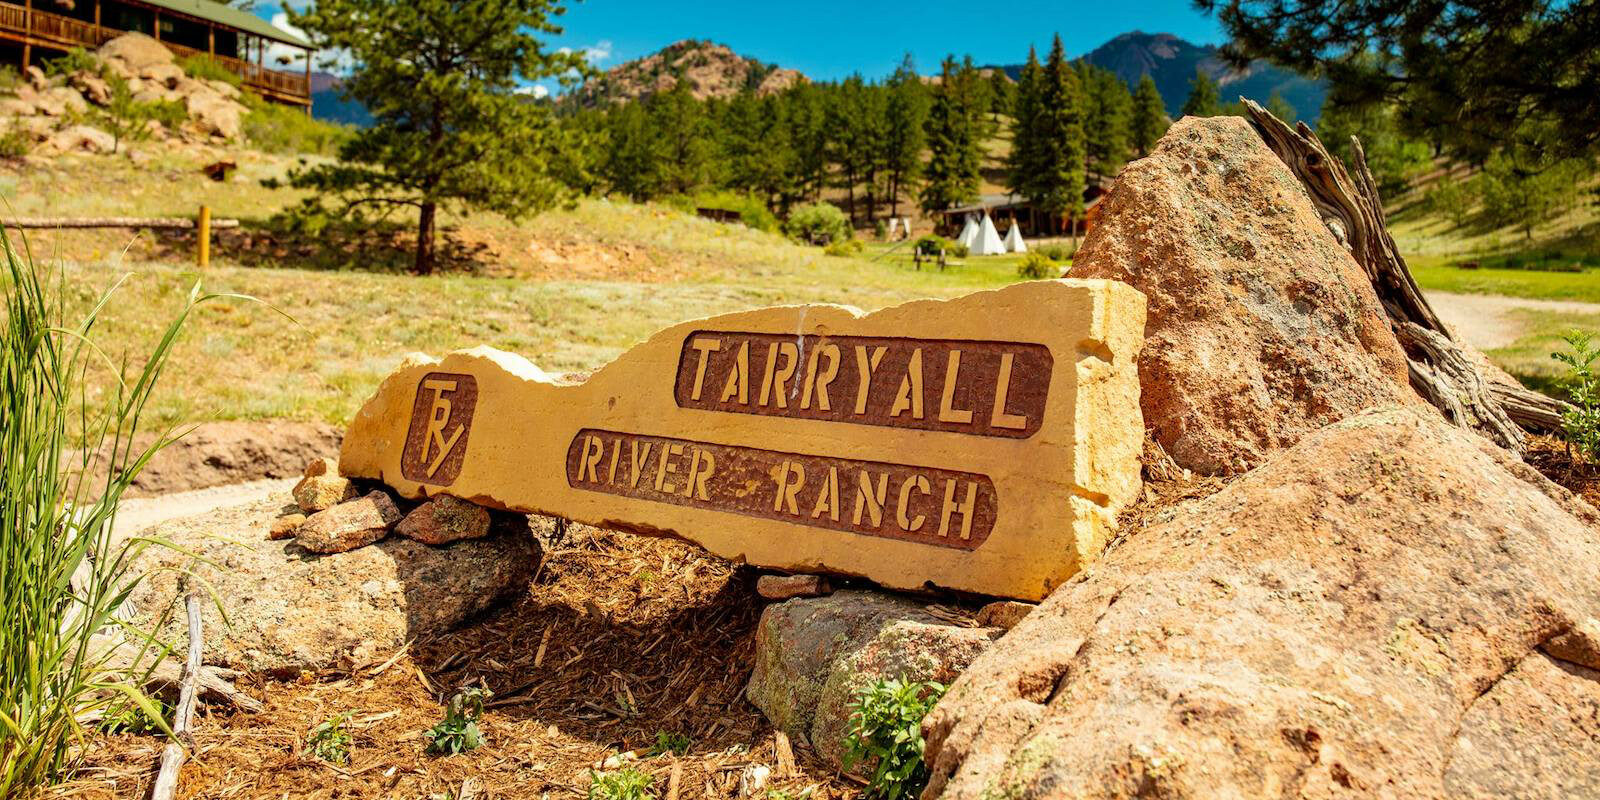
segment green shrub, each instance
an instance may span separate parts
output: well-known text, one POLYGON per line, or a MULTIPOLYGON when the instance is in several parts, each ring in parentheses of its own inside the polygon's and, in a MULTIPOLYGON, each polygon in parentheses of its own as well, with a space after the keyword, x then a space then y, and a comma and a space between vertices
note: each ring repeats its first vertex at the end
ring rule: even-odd
POLYGON ((428 741, 428 751, 435 754, 454 755, 474 750, 484 745, 486 741, 480 726, 484 702, 493 695, 488 690, 474 687, 459 690, 448 703, 445 718, 424 734, 428 741))
POLYGON ((1040 252, 1030 251, 1025 254, 1020 263, 1017 270, 1019 277, 1028 280, 1034 280, 1059 277, 1060 268, 1050 259, 1040 252))
POLYGON ((225 82, 235 87, 241 87, 244 79, 208 55, 202 54, 196 54, 179 59, 177 63, 189 77, 198 80, 213 80, 225 82))
POLYGON ((1064 245, 1057 243, 1051 243, 1039 247, 1034 250, 1052 261, 1062 262, 1068 259, 1070 255, 1069 251, 1064 245))
POLYGON ((948 252, 952 243, 948 240, 936 235, 930 234, 918 238, 913 246, 917 253, 927 256, 937 256, 941 251, 948 252))
POLYGON ((101 74, 103 70, 103 65, 99 58, 82 48, 73 48, 64 55, 44 62, 43 69, 48 76, 63 76, 82 71, 94 74, 101 74))
POLYGON ((874 800, 901 800, 918 796, 928 783, 928 771, 923 759, 924 742, 921 733, 921 721, 947 690, 944 685, 932 682, 909 682, 903 675, 900 679, 878 681, 858 690, 851 707, 850 726, 845 739, 844 766, 848 770, 858 763, 874 763, 874 769, 868 780, 866 795, 874 800))
POLYGON ((1592 463, 1600 461, 1600 379, 1596 376, 1595 363, 1600 357, 1600 347, 1595 346, 1589 333, 1574 330, 1562 337, 1570 349, 1566 352, 1552 353, 1552 358, 1567 366, 1562 382, 1567 390, 1572 408, 1563 413, 1563 425, 1568 443, 1585 459, 1592 463))
POLYGON ((344 713, 323 721, 310 729, 306 737, 306 747, 316 759, 335 764, 348 764, 350 757, 349 749, 353 739, 345 725, 350 719, 350 713, 344 713))
POLYGON ((848 219, 842 210, 828 203, 823 202, 795 207, 783 227, 785 234, 798 241, 821 246, 851 238, 852 230, 848 219))
POLYGON ((0 158, 9 159, 17 159, 26 155, 32 150, 33 140, 27 132, 19 127, 9 127, 0 137, 0 158))
POLYGON ((651 790, 655 779, 648 774, 631 767, 608 773, 591 773, 591 781, 588 791, 588 800, 649 800, 655 796, 651 790))
POLYGON ((845 239, 832 242, 824 248, 824 253, 831 256, 848 257, 861 253, 864 249, 864 243, 856 239, 845 239))
POLYGON ((688 736, 681 733, 669 733, 665 731, 658 731, 656 735, 656 742, 647 752, 647 756, 657 756, 666 754, 685 755, 691 746, 691 741, 688 736))
POLYGON ((663 202, 692 215, 700 208, 737 212, 743 225, 759 230, 770 232, 778 230, 778 222, 776 217, 759 198, 729 190, 702 191, 693 195, 675 195, 664 198, 663 202))
POLYGON ((0 91, 11 92, 15 90, 22 82, 20 73, 13 65, 8 64, 4 65, 0 65, 0 91))
POLYGON ((1447 217, 1456 228, 1466 224, 1477 201, 1477 186, 1472 180, 1458 180, 1445 178, 1427 191, 1424 197, 1424 205, 1430 212, 1447 217))
POLYGON ((114 285, 75 324, 68 321, 65 279, 45 275, 0 232, 0 255, 8 273, 0 282, 6 313, 0 333, 0 536, 0 674, 0 797, 12 797, 59 777, 69 756, 85 738, 84 723, 130 704, 164 728, 160 709, 139 688, 161 647, 115 615, 142 580, 129 567, 149 540, 114 537, 111 525, 121 496, 155 451, 172 440, 165 435, 143 451, 132 446, 142 414, 188 317, 198 305, 212 298, 195 287, 148 357, 123 361, 144 366, 98 380, 114 370, 101 349, 87 339, 101 311, 113 300, 114 285), (103 630, 120 627, 124 640, 148 646, 134 667, 115 665, 103 630))
POLYGON ((878 219, 873 221, 873 234, 875 238, 881 241, 887 237, 887 224, 883 219, 878 219))
POLYGON ((243 137, 259 150, 277 153, 325 155, 335 155, 342 144, 352 136, 353 129, 347 125, 314 119, 305 113, 303 109, 268 102, 247 91, 241 97, 241 101, 248 109, 242 121, 243 137))

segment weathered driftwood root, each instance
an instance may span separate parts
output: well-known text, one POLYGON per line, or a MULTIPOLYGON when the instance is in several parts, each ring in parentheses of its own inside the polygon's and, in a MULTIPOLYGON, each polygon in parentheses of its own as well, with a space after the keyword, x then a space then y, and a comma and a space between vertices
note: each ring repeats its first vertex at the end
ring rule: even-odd
POLYGON ((1242 98, 1254 129, 1300 180, 1329 227, 1367 274, 1408 357, 1410 381, 1414 389, 1456 425, 1476 430, 1502 446, 1520 453, 1523 448, 1523 430, 1549 430, 1559 427, 1562 403, 1525 389, 1485 379, 1470 356, 1434 312, 1414 280, 1387 229, 1379 195, 1359 140, 1351 138, 1355 150, 1351 174, 1303 122, 1293 129, 1253 101, 1242 98))
POLYGON ((153 800, 172 800, 176 795, 179 773, 193 745, 191 729, 198 694, 197 690, 202 658, 201 597, 197 590, 191 590, 186 596, 186 607, 188 619, 189 647, 181 682, 179 700, 175 711, 171 737, 163 750, 160 768, 151 796, 153 800))

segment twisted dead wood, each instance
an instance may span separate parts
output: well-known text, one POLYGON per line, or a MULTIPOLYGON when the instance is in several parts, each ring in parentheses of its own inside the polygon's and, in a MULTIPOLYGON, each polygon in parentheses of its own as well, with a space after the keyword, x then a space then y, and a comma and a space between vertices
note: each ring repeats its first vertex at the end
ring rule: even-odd
POLYGON ((1419 395, 1442 412, 1454 424, 1479 431, 1498 444, 1519 453, 1523 450, 1523 430, 1550 430, 1559 427, 1563 403, 1528 390, 1485 379, 1470 354, 1440 320, 1417 285, 1387 228, 1378 191, 1359 140, 1353 138, 1353 176, 1302 121, 1293 129, 1253 101, 1241 97, 1254 129, 1303 184, 1327 225, 1365 271, 1408 358, 1410 383, 1419 395))

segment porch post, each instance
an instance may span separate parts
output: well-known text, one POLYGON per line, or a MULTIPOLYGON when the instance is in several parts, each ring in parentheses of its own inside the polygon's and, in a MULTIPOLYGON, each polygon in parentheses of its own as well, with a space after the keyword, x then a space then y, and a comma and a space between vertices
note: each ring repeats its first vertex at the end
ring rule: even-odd
POLYGON ((95 37, 98 46, 102 32, 101 25, 101 4, 100 0, 95 0, 94 15, 95 37))
POLYGON ((305 69, 304 73, 305 77, 305 89, 307 102, 305 108, 308 119, 312 114, 310 80, 312 57, 312 51, 309 47, 304 49, 305 69))
MULTIPOLYGON (((32 24, 32 0, 25 0, 24 7, 25 26, 26 39, 31 40, 32 24)), ((22 67, 24 71, 31 65, 31 43, 24 41, 22 67)))
POLYGON ((208 39, 208 54, 214 58, 215 54, 215 26, 207 25, 208 39))
POLYGON ((160 12, 156 11, 154 14, 154 22, 153 27, 154 37, 159 43, 161 40, 161 19, 160 12))

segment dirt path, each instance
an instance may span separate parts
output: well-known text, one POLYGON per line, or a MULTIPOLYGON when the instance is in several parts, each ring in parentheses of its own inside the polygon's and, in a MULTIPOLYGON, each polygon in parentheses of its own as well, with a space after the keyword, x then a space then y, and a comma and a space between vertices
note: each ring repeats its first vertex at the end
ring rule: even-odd
POLYGON ((292 478, 266 479, 204 488, 155 496, 124 499, 119 506, 114 530, 118 536, 132 534, 167 520, 204 513, 215 509, 252 502, 275 494, 283 498, 285 505, 291 502, 289 492, 297 480, 292 478))
POLYGON ((1425 294, 1440 317, 1471 344, 1484 351, 1513 344, 1522 334, 1524 326, 1512 316, 1511 312, 1520 309, 1589 314, 1600 314, 1600 303, 1554 300, 1541 300, 1493 295, 1465 294, 1430 291, 1425 294))

